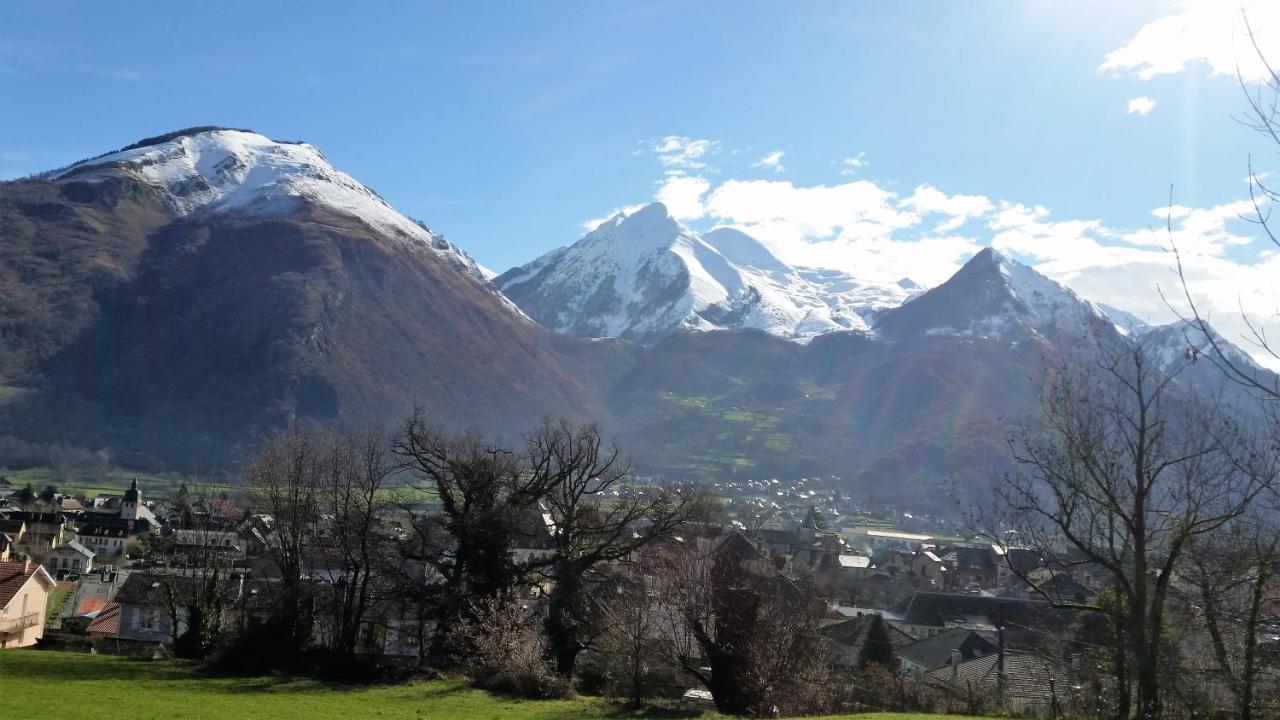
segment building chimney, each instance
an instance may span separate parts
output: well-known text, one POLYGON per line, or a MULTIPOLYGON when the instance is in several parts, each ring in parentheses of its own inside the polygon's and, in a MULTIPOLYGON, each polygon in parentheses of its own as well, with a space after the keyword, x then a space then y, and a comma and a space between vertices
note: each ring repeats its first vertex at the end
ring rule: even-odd
POLYGON ((950 653, 951 674, 953 679, 958 677, 958 666, 961 662, 962 657, 959 649, 952 649, 950 653))
POLYGON ((24 555, 24 565, 23 574, 26 575, 30 571, 31 559, 31 555, 24 555))

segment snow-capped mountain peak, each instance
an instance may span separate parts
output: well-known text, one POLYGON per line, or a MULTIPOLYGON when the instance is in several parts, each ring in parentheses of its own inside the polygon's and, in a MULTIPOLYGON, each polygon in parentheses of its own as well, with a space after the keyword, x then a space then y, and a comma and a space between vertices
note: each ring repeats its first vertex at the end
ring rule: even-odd
POLYGON ((1024 335, 1065 338, 1082 334, 1113 333, 1116 328, 1097 306, 1081 298, 1068 288, 991 248, 984 248, 947 281, 903 306, 886 313, 876 328, 890 335, 947 335, 1000 338, 1024 335))
POLYGON ((869 332, 869 320, 879 309, 900 303, 909 293, 903 287, 866 284, 843 273, 789 267, 759 241, 737 229, 721 228, 699 235, 672 217, 663 203, 652 203, 631 214, 617 214, 576 242, 499 276, 497 285, 531 316, 557 331, 588 337, 627 337, 652 341, 679 327, 701 330, 750 328, 801 341, 826 332, 845 330, 869 332))
POLYGON ((1081 298, 1068 288, 1052 280, 1033 269, 1004 255, 993 249, 988 248, 981 252, 988 252, 1006 280, 1009 291, 1025 310, 1031 324, 1038 327, 1049 323, 1070 322, 1087 318, 1091 320, 1104 319, 1106 315, 1094 304, 1081 298))
POLYGON ((95 182, 126 173, 166 192, 174 210, 181 215, 227 212, 285 214, 306 201, 358 219, 384 233, 424 245, 479 278, 483 275, 471 258, 423 224, 404 216, 369 188, 332 166, 318 149, 309 143, 276 141, 247 130, 197 128, 164 135, 46 174, 47 179, 95 182))
POLYGON ((740 266, 753 268, 766 272, 786 273, 793 270, 780 260, 760 241, 744 232, 730 227, 720 227, 703 234, 703 239, 730 261, 740 266))

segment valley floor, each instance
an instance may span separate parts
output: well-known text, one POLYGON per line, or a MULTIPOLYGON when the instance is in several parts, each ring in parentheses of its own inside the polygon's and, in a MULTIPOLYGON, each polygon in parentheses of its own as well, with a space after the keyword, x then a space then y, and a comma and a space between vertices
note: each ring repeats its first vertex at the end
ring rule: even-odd
MULTIPOLYGON (((451 680, 378 687, 342 686, 309 681, 272 678, 212 678, 200 675, 191 666, 176 662, 147 662, 75 653, 0 650, 0 695, 4 698, 7 716, 31 720, 90 716, 103 720, 179 720, 186 717, 204 720, 242 720, 249 718, 324 720, 354 720, 358 718, 434 718, 454 720, 584 720, 598 718, 666 718, 680 715, 631 713, 590 697, 568 701, 519 701, 496 697, 451 680)), ((833 720, 919 720, 931 716, 878 714, 851 716, 833 720)))

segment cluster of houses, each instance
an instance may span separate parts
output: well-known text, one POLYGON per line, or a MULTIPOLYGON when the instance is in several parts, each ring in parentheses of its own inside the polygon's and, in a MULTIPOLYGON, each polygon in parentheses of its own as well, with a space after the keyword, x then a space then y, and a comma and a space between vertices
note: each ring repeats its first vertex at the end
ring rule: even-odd
MULTIPOLYGON (((1073 693, 1074 667, 1057 646, 1046 645, 1044 638, 1065 636, 1073 621, 1075 612, 1055 607, 1010 569, 1009 559, 1001 548, 977 542, 937 542, 930 536, 869 527, 827 530, 813 511, 792 528, 763 529, 754 533, 732 532, 720 541, 721 551, 754 557, 760 566, 785 570, 802 566, 822 584, 864 596, 896 598, 893 602, 872 602, 862 605, 832 602, 823 621, 824 648, 833 666, 855 670, 872 624, 877 619, 886 626, 901 673, 938 694, 952 697, 961 706, 971 698, 988 702, 997 697, 1003 709, 1027 715, 1060 715, 1073 693)), ((1075 586, 1070 576, 1086 579, 1075 563, 1042 560, 1020 555, 1029 572, 1056 566, 1049 574, 1075 586)))
MULTIPOLYGON (((708 537, 731 538, 734 551, 753 554, 763 565, 788 574, 809 574, 832 600, 823 632, 835 663, 855 663, 874 616, 887 624, 902 670, 944 693, 998 692, 1008 706, 1038 712, 1065 699, 1071 669, 1061 660, 1035 650, 1036 634, 1065 628, 1071 620, 1042 599, 1044 586, 1078 600, 1098 591, 1099 579, 1088 565, 1065 558, 1051 560, 981 542, 938 539, 930 535, 870 525, 835 527, 816 503, 804 511, 777 515, 751 529, 738 522, 708 530, 708 537)), ((0 507, 0 647, 29 646, 40 640, 46 629, 87 639, 100 651, 168 645, 184 631, 185 618, 166 604, 165 591, 184 580, 183 570, 156 566, 157 560, 127 556, 134 541, 164 542, 167 562, 180 567, 200 554, 225 554, 227 567, 234 568, 223 603, 233 624, 255 623, 272 591, 265 553, 274 528, 270 516, 241 512, 225 501, 201 505, 199 531, 173 521, 166 503, 146 502, 136 481, 119 497, 77 498, 58 496, 36 508, 0 507)), ((361 652, 409 657, 418 653, 422 618, 403 604, 388 603, 372 616, 360 638, 361 652)), ((530 559, 550 551, 549 525, 519 539, 516 556, 530 559)), ((322 545, 308 563, 317 584, 325 577, 327 556, 322 545)), ((614 571, 628 573, 625 559, 614 571)), ((386 531, 396 532, 396 523, 389 519, 386 531)))
POLYGON ((154 535, 162 525, 143 501, 136 479, 121 496, 102 496, 89 499, 56 494, 38 505, 28 503, 31 508, 14 506, 12 498, 5 498, 0 506, 0 561, 23 556, 43 565, 57 580, 92 571, 95 562, 115 562, 125 554, 131 540, 154 535))
POLYGON ((129 558, 129 551, 160 536, 166 525, 156 514, 154 503, 147 503, 136 479, 123 494, 113 496, 77 497, 58 493, 22 504, 13 488, 0 488, 0 647, 21 647, 33 645, 42 638, 47 627, 89 629, 94 621, 112 614, 103 612, 134 569, 136 558, 129 558))

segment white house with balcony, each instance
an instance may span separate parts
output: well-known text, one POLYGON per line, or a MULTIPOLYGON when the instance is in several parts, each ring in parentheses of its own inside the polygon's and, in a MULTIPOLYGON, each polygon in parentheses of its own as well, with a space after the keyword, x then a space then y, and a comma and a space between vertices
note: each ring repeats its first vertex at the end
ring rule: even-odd
POLYGON ((43 636, 48 596, 55 586, 55 581, 40 564, 25 560, 0 562, 0 648, 14 648, 34 645, 43 636))

